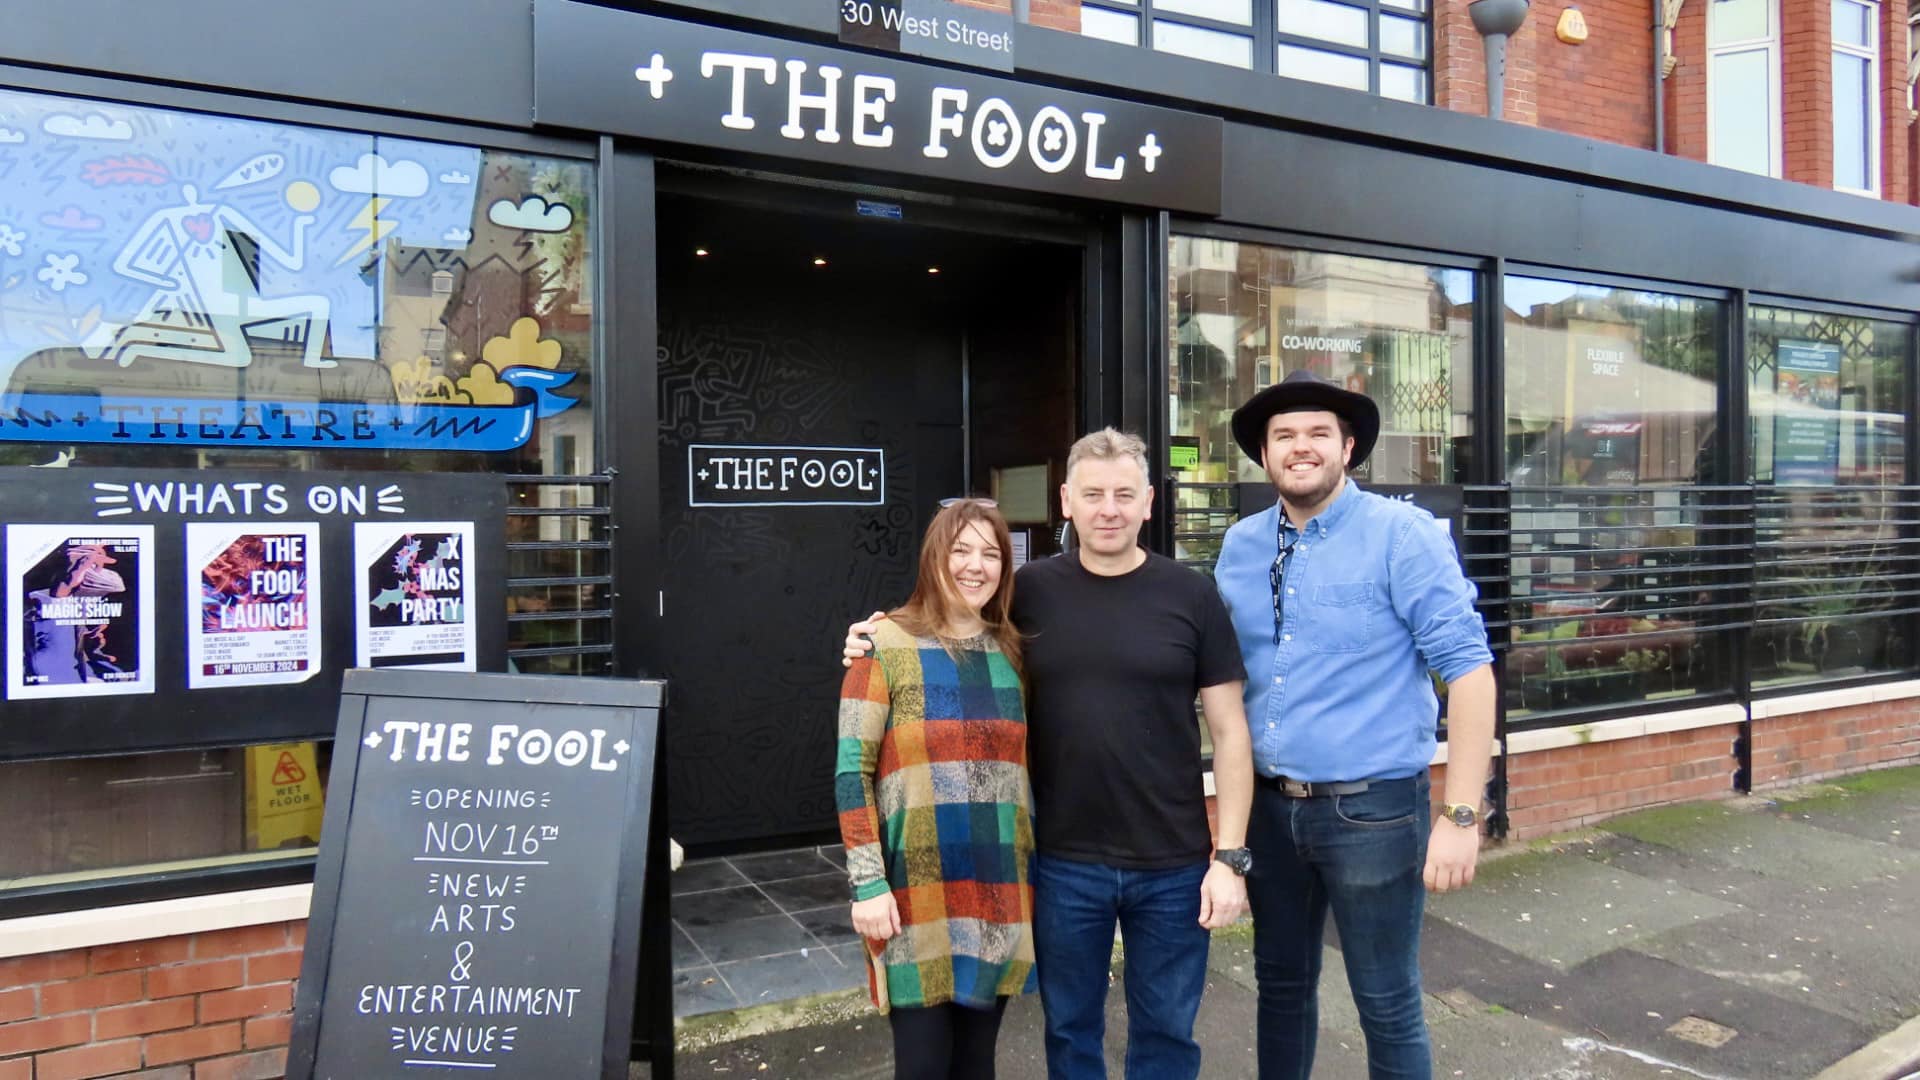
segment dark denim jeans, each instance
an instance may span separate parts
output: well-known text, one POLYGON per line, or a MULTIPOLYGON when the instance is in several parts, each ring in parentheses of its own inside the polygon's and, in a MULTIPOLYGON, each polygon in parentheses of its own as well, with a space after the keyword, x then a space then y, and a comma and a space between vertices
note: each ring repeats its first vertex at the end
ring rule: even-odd
POLYGON ((1425 893, 1422 878, 1430 826, 1429 781, 1423 776, 1376 783, 1359 795, 1290 799, 1263 785, 1256 788, 1248 839, 1256 862, 1247 887, 1255 926, 1255 973, 1259 990, 1257 1047, 1260 1080, 1306 1080, 1311 1074, 1316 1049, 1318 984, 1321 971, 1324 919, 1331 908, 1367 1047, 1370 1078, 1425 1080, 1431 1076, 1431 1054, 1423 1011, 1418 952, 1425 893))
POLYGON ((1106 1077, 1103 1043, 1108 976, 1116 919, 1124 941, 1124 980, 1129 1022, 1126 1076, 1131 1080, 1192 1080, 1199 1075, 1201 1052, 1191 1033, 1205 983, 1210 934, 1199 926, 1199 891, 1209 863, 1168 870, 1135 870, 1042 856, 1036 857, 1034 925, 1038 979, 1046 1023, 1046 1046, 1049 1080, 1083 1080, 1106 1077))

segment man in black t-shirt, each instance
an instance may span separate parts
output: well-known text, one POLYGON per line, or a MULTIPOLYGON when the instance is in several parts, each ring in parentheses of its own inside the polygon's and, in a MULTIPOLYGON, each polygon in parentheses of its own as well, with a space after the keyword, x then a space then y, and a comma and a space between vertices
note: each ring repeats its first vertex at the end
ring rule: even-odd
MULTIPOLYGON (((1129 1028, 1129 1077, 1197 1077, 1201 1058, 1191 1031, 1204 985, 1210 929, 1229 924, 1245 911, 1245 833, 1253 787, 1250 740, 1242 698, 1243 664, 1226 608, 1209 578, 1138 546, 1140 527, 1151 514, 1153 493, 1144 445, 1136 437, 1105 428, 1076 442, 1070 453, 1061 504, 1080 541, 1078 551, 1028 564, 1018 572, 1012 615, 1023 635, 1036 846, 1034 928, 1050 1078, 1104 1077, 1104 1011, 1115 922, 1124 942, 1129 1028), (1218 817, 1218 851, 1207 820, 1197 694, 1212 736, 1218 817)), ((848 656, 863 655, 870 624, 858 624, 848 636, 848 656)))

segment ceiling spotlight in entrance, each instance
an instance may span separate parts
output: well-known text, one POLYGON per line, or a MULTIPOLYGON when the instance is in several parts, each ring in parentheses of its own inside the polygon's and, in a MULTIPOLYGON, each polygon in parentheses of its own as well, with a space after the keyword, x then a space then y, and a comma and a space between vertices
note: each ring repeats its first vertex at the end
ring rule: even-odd
POLYGON ((710 254, 709 250, 703 247, 694 249, 694 253, 696 257, 706 257, 710 254))
POLYGON ((941 273, 941 268, 937 266, 929 266, 926 272, 931 275, 937 275, 941 273))
POLYGON ((817 267, 825 267, 828 263, 826 258, 822 257, 815 257, 812 261, 813 265, 817 267))

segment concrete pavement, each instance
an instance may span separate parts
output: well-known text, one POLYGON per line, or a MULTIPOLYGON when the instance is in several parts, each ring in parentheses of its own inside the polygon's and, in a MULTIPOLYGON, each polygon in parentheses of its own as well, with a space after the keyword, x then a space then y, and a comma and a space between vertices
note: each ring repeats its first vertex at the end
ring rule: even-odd
MULTIPOLYGON (((1595 830, 1507 850, 1485 860, 1474 888, 1430 902, 1422 958, 1438 1077, 1634 1080, 1659 1076, 1716 1080, 1897 1080, 1920 1072, 1920 966, 1920 768, 1886 771, 1772 796, 1662 808, 1614 820, 1595 830)), ((886 1077, 892 1069, 885 1021, 864 1008, 864 995, 840 995, 708 1018, 683 1026, 675 1072, 688 1077, 886 1077)), ((1254 1076, 1254 995, 1249 926, 1216 932, 1198 1028, 1207 1077, 1254 1076)), ((1316 1078, 1365 1078, 1363 1046, 1335 943, 1331 940, 1321 995, 1322 1032, 1316 1078)), ((1010 1007, 1000 1046, 1000 1076, 1016 1079, 1045 1076, 1039 1003, 1029 997, 1010 1007)), ((1122 1076, 1125 1006, 1118 981, 1108 1004, 1111 1075, 1122 1076)))

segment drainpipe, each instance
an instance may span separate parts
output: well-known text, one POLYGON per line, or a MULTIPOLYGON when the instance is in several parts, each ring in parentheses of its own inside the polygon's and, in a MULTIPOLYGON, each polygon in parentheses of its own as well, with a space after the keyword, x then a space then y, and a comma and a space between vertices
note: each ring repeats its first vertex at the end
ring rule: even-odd
POLYGON ((1667 38, 1666 32, 1665 3, 1656 3, 1653 29, 1653 79, 1654 151, 1663 155, 1666 151, 1666 143, 1664 95, 1665 67, 1667 38))
POLYGON ((1487 69, 1487 116, 1496 119, 1502 118, 1507 47, 1509 36, 1520 28, 1528 11, 1529 0, 1472 0, 1468 9, 1474 27, 1482 35, 1487 69))
POLYGON ((1030 21, 1030 8, 1031 0, 1012 0, 1012 13, 1015 20, 1021 23, 1026 23, 1030 21))

